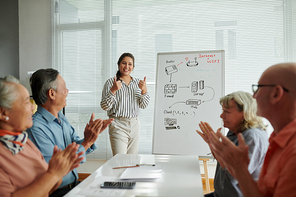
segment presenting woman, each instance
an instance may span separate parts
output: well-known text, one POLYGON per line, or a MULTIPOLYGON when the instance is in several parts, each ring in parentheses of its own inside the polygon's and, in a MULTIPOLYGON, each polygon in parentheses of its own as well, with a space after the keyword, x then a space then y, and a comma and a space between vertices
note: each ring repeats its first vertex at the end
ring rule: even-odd
MULTIPOLYGON (((262 119, 256 115, 257 107, 255 99, 253 99, 251 94, 246 92, 238 91, 225 96, 220 99, 220 103, 222 107, 222 113, 220 116, 223 121, 223 126, 229 129, 227 136, 232 142, 238 146, 237 134, 242 133, 247 145, 249 146, 249 158, 250 160, 248 169, 254 180, 258 180, 268 146, 268 137, 262 119)), ((214 181, 214 192, 204 196, 210 197, 212 196, 219 197, 232 197, 243 196, 240 190, 237 180, 233 178, 227 170, 221 167, 218 159, 214 181)), ((215 133, 209 124, 204 121, 199 124, 201 131, 196 130, 199 135, 203 138, 205 142, 209 144, 209 137, 210 133, 215 133)), ((220 132, 221 128, 217 130, 220 132)))
POLYGON ((125 154, 138 154, 139 132, 140 126, 138 117, 140 113, 140 108, 143 109, 147 107, 150 101, 150 97, 147 91, 146 82, 146 77, 142 80, 135 78, 130 75, 133 70, 135 66, 135 59, 133 55, 129 53, 123 53, 120 57, 118 61, 118 70, 116 76, 107 80, 104 86, 102 94, 101 106, 103 110, 107 111, 107 115, 111 118, 114 118, 114 120, 109 126, 109 130, 110 140, 113 156, 118 153, 125 154))
POLYGON ((53 156, 49 162, 49 164, 47 164, 37 147, 28 138, 28 134, 24 131, 32 126, 32 112, 34 108, 30 101, 29 93, 25 87, 19 84, 18 80, 11 76, 0 78, 0 197, 20 196, 24 197, 29 196, 40 197, 47 196, 60 186, 63 177, 71 170, 79 166, 79 162, 84 159, 79 157, 83 152, 76 154, 79 146, 74 143, 70 144, 64 151, 58 150, 57 146, 54 147, 53 156))

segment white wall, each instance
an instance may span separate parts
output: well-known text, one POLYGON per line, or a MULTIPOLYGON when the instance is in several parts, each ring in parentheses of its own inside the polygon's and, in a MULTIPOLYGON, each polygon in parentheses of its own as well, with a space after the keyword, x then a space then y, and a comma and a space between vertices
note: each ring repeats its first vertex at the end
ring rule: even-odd
POLYGON ((18 11, 18 0, 10 0, 8 1, 0 1, 0 35, 1 33, 0 42, 0 57, 1 61, 0 66, 0 77, 4 77, 8 75, 12 75, 17 78, 19 78, 19 29, 18 24, 19 26, 18 11))
POLYGON ((23 85, 25 85, 29 91, 30 89, 28 82, 28 78, 27 71, 34 71, 41 68, 45 68, 52 67, 52 47, 51 12, 51 0, 19 0, 19 62, 20 60, 19 69, 20 80, 23 85))

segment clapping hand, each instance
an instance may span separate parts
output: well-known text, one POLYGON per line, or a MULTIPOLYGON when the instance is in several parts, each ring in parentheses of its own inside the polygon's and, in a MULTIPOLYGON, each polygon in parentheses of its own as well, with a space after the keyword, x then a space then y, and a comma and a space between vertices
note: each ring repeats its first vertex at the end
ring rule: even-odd
POLYGON ((99 135, 101 133, 110 125, 113 120, 114 119, 105 119, 107 120, 98 119, 94 120, 96 114, 92 113, 91 117, 88 124, 86 125, 84 133, 84 140, 82 143, 86 150, 95 142, 99 135))
POLYGON ((236 178, 237 177, 237 173, 239 173, 242 168, 248 168, 248 165, 250 160, 248 154, 248 145, 246 145, 243 137, 241 133, 238 134, 238 141, 239 145, 237 146, 219 131, 215 134, 211 133, 209 137, 210 144, 209 142, 209 144, 211 149, 222 168, 227 168, 227 169, 232 176, 236 178))
POLYGON ((196 130, 196 131, 203 139, 208 145, 209 143, 209 137, 211 133, 215 134, 216 136, 219 130, 220 133, 221 129, 220 127, 217 131, 217 133, 214 132, 212 128, 207 122, 203 122, 201 121, 199 125, 199 126, 201 130, 202 131, 196 130))
POLYGON ((94 120, 94 113, 92 113, 89 123, 86 125, 84 133, 84 141, 81 143, 84 147, 86 151, 93 143, 94 143, 101 132, 102 132, 101 129, 103 126, 103 121, 102 119, 98 119, 94 120))
MULTIPOLYGON (((112 122, 114 119, 112 118, 104 120, 103 121, 103 125, 99 133, 99 134, 103 132, 112 122)), ((92 114, 88 125, 92 125, 93 124, 93 120, 95 116, 95 115, 93 112, 92 114)))
POLYGON ((100 133, 104 130, 111 124, 114 119, 112 118, 104 120, 103 121, 103 125, 101 129, 101 132, 100 133))
POLYGON ((80 163, 84 158, 85 157, 79 157, 85 153, 83 151, 78 153, 79 154, 76 153, 80 145, 73 142, 73 143, 69 145, 62 151, 56 146, 55 146, 53 151, 53 155, 49 162, 48 171, 49 173, 59 177, 60 178, 61 178, 66 175, 71 171, 76 168, 79 167, 80 163))

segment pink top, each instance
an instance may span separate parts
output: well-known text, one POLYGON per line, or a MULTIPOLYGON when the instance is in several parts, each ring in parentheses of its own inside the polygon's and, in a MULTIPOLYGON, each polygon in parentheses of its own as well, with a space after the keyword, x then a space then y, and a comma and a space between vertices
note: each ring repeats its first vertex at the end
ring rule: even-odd
POLYGON ((259 177, 258 184, 259 189, 262 194, 267 197, 268 196, 278 197, 283 196, 296 196, 295 187, 296 189, 296 183, 295 179, 296 175, 296 119, 295 119, 287 125, 276 135, 272 133, 269 140, 270 144, 268 148, 263 166, 259 177))
POLYGON ((36 179, 47 171, 48 165, 40 152, 29 138, 23 149, 18 154, 14 155, 0 142, 0 197, 9 197, 16 191, 29 185, 36 179))

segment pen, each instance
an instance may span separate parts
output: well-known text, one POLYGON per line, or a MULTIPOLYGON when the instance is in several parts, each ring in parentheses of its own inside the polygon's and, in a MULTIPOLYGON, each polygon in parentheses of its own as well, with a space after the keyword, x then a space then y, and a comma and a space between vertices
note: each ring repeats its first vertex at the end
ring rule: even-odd
POLYGON ((155 164, 137 164, 133 166, 127 166, 117 167, 113 167, 113 169, 118 169, 127 168, 131 168, 143 166, 155 166, 155 164))
POLYGON ((135 165, 144 166, 155 166, 155 164, 137 164, 135 165))
POLYGON ((127 166, 117 167, 113 167, 113 169, 117 169, 128 168, 141 167, 138 165, 134 165, 136 166, 127 166))

